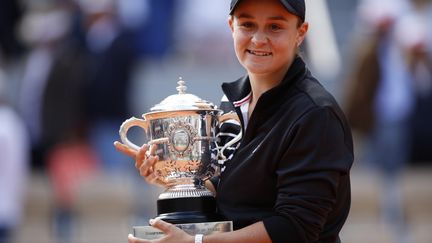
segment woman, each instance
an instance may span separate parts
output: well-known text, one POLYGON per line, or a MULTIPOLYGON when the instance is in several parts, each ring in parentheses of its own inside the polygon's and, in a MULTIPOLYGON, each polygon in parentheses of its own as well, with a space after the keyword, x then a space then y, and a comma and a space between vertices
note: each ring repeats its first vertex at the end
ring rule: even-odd
MULTIPOLYGON (((243 134, 242 140, 231 158, 225 162, 225 169, 219 178, 207 184, 209 188, 217 191, 218 212, 233 222, 235 231, 205 236, 195 236, 195 242, 340 242, 338 234, 348 215, 350 204, 350 195, 349 172, 353 159, 351 134, 344 117, 334 98, 313 78, 302 60, 296 53, 308 30, 308 23, 304 22, 305 12, 305 5, 303 0, 232 0, 231 5, 229 24, 234 41, 235 52, 240 63, 247 70, 247 75, 232 83, 226 83, 222 85, 224 93, 241 119, 243 134)), ((144 159, 149 146, 145 145, 136 153, 116 141, 116 147, 121 151, 135 158, 137 167, 149 183, 158 183, 152 167, 157 160, 156 155, 144 159)), ((189 235, 170 224, 157 219, 149 221, 151 225, 165 232, 167 236, 157 242, 194 242, 194 236, 189 235)), ((139 239, 129 236, 129 242, 152 242, 139 239)), ((154 155, 154 148, 150 148, 150 153, 154 155)))

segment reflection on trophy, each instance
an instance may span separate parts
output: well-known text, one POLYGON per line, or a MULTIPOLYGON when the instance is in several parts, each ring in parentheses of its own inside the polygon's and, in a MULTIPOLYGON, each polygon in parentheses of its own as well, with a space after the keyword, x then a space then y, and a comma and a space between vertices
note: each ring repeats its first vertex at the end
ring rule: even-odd
MULTIPOLYGON (((133 149, 138 150, 139 146, 131 142, 127 137, 127 133, 130 128, 137 126, 145 130, 149 145, 157 144, 156 153, 160 159, 155 165, 154 170, 159 179, 166 184, 167 188, 159 197, 157 204, 158 217, 173 224, 181 224, 219 222, 223 220, 216 212, 216 204, 214 196, 204 185, 204 181, 210 178, 218 169, 218 156, 224 149, 237 141, 241 138, 241 134, 219 151, 216 142, 216 130, 221 122, 231 119, 239 120, 235 113, 224 114, 211 103, 203 100, 194 95, 185 93, 186 89, 185 82, 180 78, 177 94, 169 96, 152 108, 150 112, 142 115, 144 119, 130 118, 121 125, 119 133, 123 143, 133 149)), ((227 230, 232 230, 231 223, 227 230)))

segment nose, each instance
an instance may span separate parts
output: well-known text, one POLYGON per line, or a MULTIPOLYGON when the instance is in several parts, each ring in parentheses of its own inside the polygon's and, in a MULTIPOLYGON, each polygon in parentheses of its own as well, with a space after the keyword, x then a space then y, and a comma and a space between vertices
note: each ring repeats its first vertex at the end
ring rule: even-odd
POLYGON ((252 39, 252 43, 257 46, 259 46, 267 43, 267 36, 261 31, 257 31, 253 34, 252 39))

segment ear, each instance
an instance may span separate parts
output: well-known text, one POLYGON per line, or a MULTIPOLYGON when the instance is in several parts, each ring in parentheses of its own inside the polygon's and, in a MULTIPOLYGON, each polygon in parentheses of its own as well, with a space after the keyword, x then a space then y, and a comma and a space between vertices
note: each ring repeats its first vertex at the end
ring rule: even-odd
POLYGON ((298 46, 302 45, 301 44, 304 40, 308 31, 309 25, 309 23, 308 22, 304 22, 304 24, 303 22, 299 28, 298 28, 297 45, 298 46))
POLYGON ((228 24, 230 29, 233 34, 234 31, 234 18, 233 16, 229 16, 228 19, 228 24))

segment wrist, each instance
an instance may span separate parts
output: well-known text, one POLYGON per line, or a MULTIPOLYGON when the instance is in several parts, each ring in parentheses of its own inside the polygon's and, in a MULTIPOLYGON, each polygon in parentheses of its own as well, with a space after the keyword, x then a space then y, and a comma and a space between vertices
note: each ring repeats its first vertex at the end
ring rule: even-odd
POLYGON ((195 241, 193 242, 198 243, 203 243, 203 234, 196 234, 194 238, 195 241))

